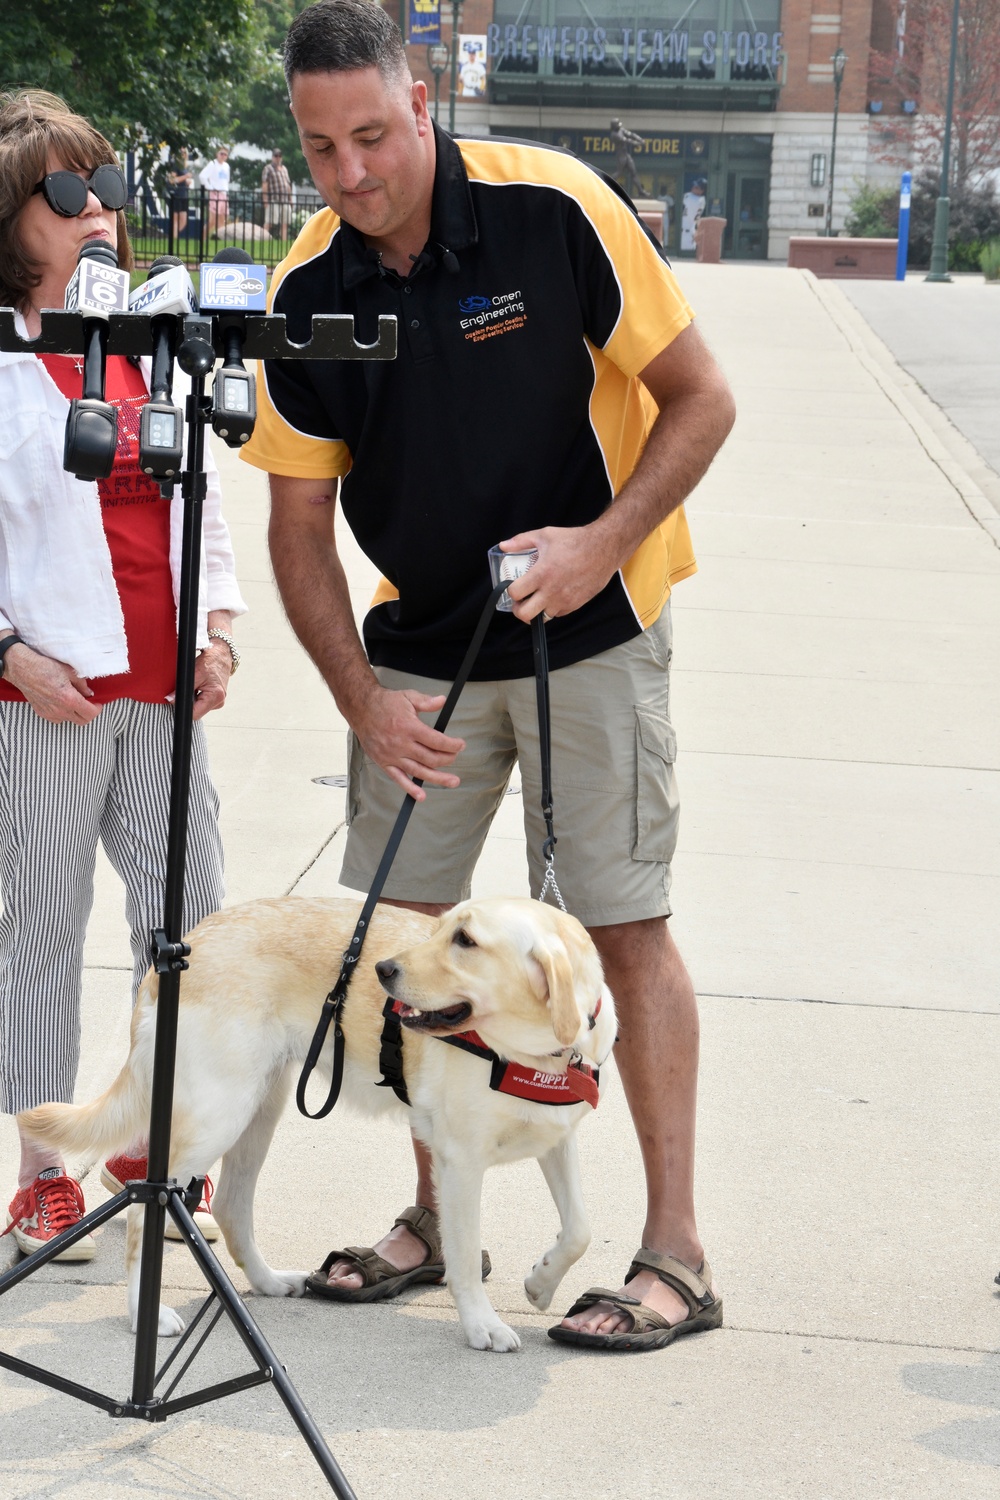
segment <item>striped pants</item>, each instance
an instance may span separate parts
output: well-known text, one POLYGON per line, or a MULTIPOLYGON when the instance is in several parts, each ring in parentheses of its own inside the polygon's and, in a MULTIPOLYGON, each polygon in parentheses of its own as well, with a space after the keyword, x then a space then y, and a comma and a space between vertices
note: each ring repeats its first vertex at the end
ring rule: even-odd
MULTIPOLYGON (((98 838, 125 886, 133 963, 133 1000, 150 963, 150 929, 162 925, 174 709, 170 705, 121 700, 108 703, 88 725, 47 723, 26 703, 0 702, 0 885, 4 904, 0 923, 0 1110, 12 1114, 48 1101, 72 1101, 78 1065, 84 936, 93 901, 93 882, 98 838)), ((183 927, 186 931, 221 905, 223 857, 218 824, 218 798, 210 780, 203 724, 194 725, 183 927)))

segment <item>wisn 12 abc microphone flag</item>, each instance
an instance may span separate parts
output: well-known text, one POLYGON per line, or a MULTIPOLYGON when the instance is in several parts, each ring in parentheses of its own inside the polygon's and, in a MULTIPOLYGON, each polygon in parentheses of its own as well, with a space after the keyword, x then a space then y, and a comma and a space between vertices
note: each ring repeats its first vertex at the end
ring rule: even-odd
POLYGON ((200 264, 200 281, 199 300, 201 312, 266 312, 267 267, 251 263, 222 262, 210 262, 200 264))

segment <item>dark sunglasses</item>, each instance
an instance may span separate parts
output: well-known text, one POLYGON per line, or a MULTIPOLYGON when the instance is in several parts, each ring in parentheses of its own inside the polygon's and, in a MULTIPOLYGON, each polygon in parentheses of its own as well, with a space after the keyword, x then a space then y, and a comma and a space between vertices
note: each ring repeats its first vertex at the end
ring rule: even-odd
POLYGON ((58 215, 69 218, 79 216, 85 209, 89 191, 93 192, 103 207, 116 211, 123 209, 127 200, 127 188, 124 175, 118 165, 103 164, 94 171, 88 180, 66 169, 49 173, 33 188, 33 193, 42 192, 48 205, 58 215))

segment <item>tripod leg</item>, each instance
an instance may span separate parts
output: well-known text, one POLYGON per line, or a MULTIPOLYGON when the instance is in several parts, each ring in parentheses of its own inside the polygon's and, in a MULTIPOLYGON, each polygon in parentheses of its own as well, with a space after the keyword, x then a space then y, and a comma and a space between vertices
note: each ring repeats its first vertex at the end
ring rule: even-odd
POLYGON ((186 1207, 180 1192, 173 1190, 170 1199, 170 1211, 203 1274, 253 1358, 261 1369, 270 1371, 271 1380, 299 1431, 339 1500, 356 1500, 355 1494, 329 1449, 322 1434, 291 1381, 205 1240, 186 1207))

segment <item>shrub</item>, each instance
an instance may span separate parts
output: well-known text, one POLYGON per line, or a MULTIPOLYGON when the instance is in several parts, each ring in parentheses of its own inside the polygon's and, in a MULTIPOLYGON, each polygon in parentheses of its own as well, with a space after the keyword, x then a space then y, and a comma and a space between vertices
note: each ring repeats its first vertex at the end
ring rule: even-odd
POLYGON ((983 246, 979 258, 979 265, 987 281, 1000 281, 1000 239, 995 239, 983 246))
MULTIPOLYGON (((988 242, 1000 238, 1000 204, 992 181, 984 180, 978 184, 952 188, 950 200, 948 246, 949 267, 953 270, 978 270, 980 253, 988 242)), ((929 267, 940 178, 934 171, 927 170, 922 173, 915 184, 912 199, 908 265, 917 268, 929 267)))
POLYGON ((870 238, 895 238, 898 230, 898 190, 893 187, 882 187, 864 182, 856 182, 856 190, 849 204, 849 210, 845 223, 845 232, 848 236, 870 238))

